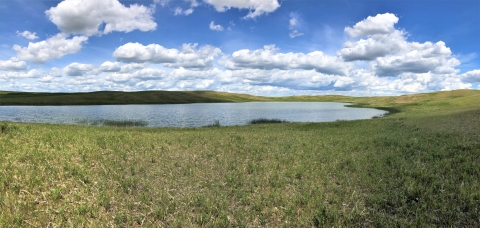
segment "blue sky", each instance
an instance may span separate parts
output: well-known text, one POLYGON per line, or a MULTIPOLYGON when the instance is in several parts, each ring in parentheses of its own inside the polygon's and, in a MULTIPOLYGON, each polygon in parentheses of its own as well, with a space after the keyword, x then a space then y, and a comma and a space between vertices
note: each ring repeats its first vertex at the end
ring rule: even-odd
POLYGON ((150 90, 211 90, 271 96, 336 94, 360 96, 371 95, 389 95, 457 89, 479 89, 480 75, 480 0, 417 0, 413 1, 381 0, 153 0, 128 1, 116 0, 0 0, 0 90, 16 91, 77 92, 106 90, 127 91, 150 90))

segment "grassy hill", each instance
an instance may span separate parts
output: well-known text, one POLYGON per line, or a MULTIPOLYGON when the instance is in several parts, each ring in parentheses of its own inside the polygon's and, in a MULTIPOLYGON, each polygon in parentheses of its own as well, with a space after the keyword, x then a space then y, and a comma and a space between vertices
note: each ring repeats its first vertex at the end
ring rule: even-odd
POLYGON ((103 91, 98 92, 82 93, 40 93, 18 92, 0 92, 0 105, 95 105, 118 104, 177 104, 186 103, 241 102, 267 100, 268 98, 259 97, 243 94, 238 94, 221 92, 207 91, 150 91, 128 92, 103 91))
POLYGON ((273 100, 304 101, 332 101, 351 102, 362 106, 387 108, 396 112, 383 118, 325 123, 288 123, 242 126, 181 129, 157 128, 128 128, 16 123, 0 123, 0 227, 38 227, 59 226, 88 227, 350 227, 480 227, 480 91, 460 90, 393 97, 366 97, 318 96, 277 98, 273 100))

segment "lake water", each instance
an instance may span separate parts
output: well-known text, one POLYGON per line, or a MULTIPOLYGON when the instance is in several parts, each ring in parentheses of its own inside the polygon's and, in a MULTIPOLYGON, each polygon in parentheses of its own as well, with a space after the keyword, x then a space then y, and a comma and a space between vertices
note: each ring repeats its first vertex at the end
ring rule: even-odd
POLYGON ((5 120, 19 122, 51 123, 60 124, 82 124, 86 121, 102 119, 119 121, 124 120, 146 121, 149 127, 200 127, 213 124, 217 119, 222 126, 245 125, 251 120, 260 118, 277 119, 293 122, 329 122, 339 120, 345 120, 368 119, 386 114, 386 111, 367 108, 353 108, 345 107, 346 103, 324 102, 248 102, 246 103, 211 103, 189 104, 135 105, 102 105, 80 106, 0 106, 0 121, 5 120))

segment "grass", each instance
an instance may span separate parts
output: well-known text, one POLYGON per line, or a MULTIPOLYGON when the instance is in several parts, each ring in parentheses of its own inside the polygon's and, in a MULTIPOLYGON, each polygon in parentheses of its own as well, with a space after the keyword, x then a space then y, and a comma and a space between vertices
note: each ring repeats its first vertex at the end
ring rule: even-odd
POLYGON ((40 93, 0 91, 0 105, 105 105, 128 104, 181 104, 186 103, 241 102, 271 100, 270 98, 251 96, 251 95, 209 91, 147 91, 129 92, 103 91, 84 93, 40 93))
POLYGON ((97 119, 89 120, 91 119, 88 119, 84 120, 78 120, 76 121, 78 124, 92 126, 102 126, 123 127, 144 127, 148 126, 148 122, 147 121, 137 120, 115 120, 97 119))
POLYGON ((288 121, 277 119, 272 119, 262 118, 258 118, 260 119, 255 119, 250 121, 249 124, 263 124, 280 123, 288 123, 288 121))
POLYGON ((215 120, 213 124, 207 125, 203 127, 221 127, 220 121, 219 120, 215 120))
MULTIPOLYGON (((394 97, 356 98, 343 97, 336 101, 353 102, 366 107, 382 107, 399 111, 386 117, 368 120, 307 123, 263 124, 231 127, 178 129, 152 128, 127 128, 1 122, 0 129, 0 227, 46 227, 50 226, 101 227, 111 226, 122 227, 142 226, 151 227, 397 227, 478 227, 480 223, 480 104, 478 91, 454 91, 394 97)), ((298 100, 322 99, 318 97, 305 97, 298 100)))

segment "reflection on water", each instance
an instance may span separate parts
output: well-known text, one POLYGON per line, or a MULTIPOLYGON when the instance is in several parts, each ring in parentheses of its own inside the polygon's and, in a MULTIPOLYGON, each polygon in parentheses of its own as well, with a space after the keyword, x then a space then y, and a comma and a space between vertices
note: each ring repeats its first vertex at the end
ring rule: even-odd
POLYGON ((104 105, 82 106, 0 106, 0 120, 20 122, 54 123, 67 124, 79 124, 88 120, 103 120, 122 121, 126 120, 141 121, 146 121, 149 127, 198 127, 210 125, 218 120, 222 126, 244 125, 254 119, 264 118, 285 120, 291 122, 327 122, 339 120, 367 119, 384 115, 387 111, 365 108, 347 108, 345 103, 325 102, 250 102, 246 103, 215 103, 159 105, 104 105))

